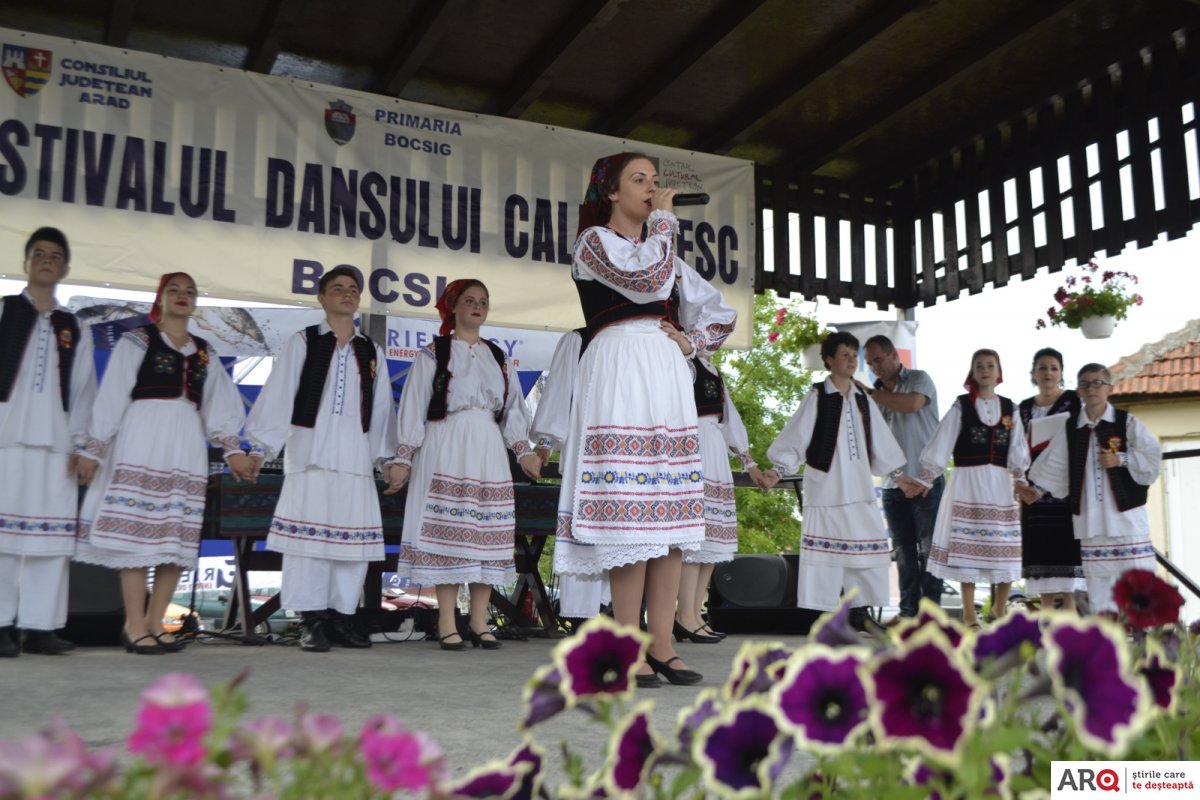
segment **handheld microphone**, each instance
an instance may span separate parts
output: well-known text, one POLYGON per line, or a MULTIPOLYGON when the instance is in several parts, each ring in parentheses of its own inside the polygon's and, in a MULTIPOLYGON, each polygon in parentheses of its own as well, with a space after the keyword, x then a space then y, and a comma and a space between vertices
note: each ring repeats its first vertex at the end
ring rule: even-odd
POLYGON ((682 193, 674 196, 673 201, 674 206, 688 206, 705 205, 709 203, 710 199, 708 193, 682 193))

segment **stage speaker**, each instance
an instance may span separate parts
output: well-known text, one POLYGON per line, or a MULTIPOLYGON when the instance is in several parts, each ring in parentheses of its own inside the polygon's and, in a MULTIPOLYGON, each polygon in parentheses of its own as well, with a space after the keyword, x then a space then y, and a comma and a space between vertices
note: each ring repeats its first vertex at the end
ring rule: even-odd
POLYGON ((69 570, 68 620, 63 635, 68 640, 80 645, 91 646, 116 646, 120 644, 119 636, 124 623, 124 613, 117 570, 71 561, 69 570))
POLYGON ((717 564, 711 581, 708 605, 708 619, 714 629, 730 633, 769 633, 806 634, 821 612, 796 607, 798 572, 798 556, 792 555, 747 554, 735 556, 734 561, 717 564))

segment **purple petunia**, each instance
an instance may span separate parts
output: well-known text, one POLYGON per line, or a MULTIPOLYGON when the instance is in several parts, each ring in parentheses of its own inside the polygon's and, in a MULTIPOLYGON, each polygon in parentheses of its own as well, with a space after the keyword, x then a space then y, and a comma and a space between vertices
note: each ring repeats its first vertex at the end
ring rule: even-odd
POLYGON ((726 699, 735 700, 753 695, 766 693, 774 686, 785 667, 788 659, 792 654, 791 650, 780 642, 744 642, 734 658, 734 665, 729 678, 724 686, 726 699))
POLYGON ((676 728, 677 741, 680 751, 690 753, 696 732, 704 721, 716 716, 719 712, 719 691, 715 688, 710 687, 701 691, 691 706, 685 708, 679 712, 676 728))
POLYGON ((956 620, 950 619, 942 608, 927 598, 922 598, 917 615, 910 623, 901 626, 898 631, 900 641, 908 641, 920 631, 932 627, 940 631, 953 648, 958 648, 963 640, 964 636, 964 630, 961 624, 956 620))
POLYGON ((568 702, 561 689, 562 677, 557 667, 553 665, 544 665, 536 670, 524 688, 523 697, 525 712, 519 727, 526 730, 562 712, 567 708, 568 702))
POLYGON ((1087 747, 1116 757, 1148 720, 1149 690, 1143 681, 1129 672, 1121 628, 1105 620, 1063 617, 1051 622, 1044 639, 1048 657, 1048 669, 1054 690, 1070 713, 1080 740, 1087 747))
POLYGON ((561 690, 571 705, 581 699, 598 696, 616 696, 631 697, 635 687, 633 674, 644 657, 650 639, 638 629, 625 627, 604 616, 599 616, 586 622, 575 635, 556 646, 552 655, 562 677, 561 690))
POLYGON ((487 798, 491 800, 511 800, 521 788, 523 778, 533 768, 529 762, 520 762, 512 764, 501 761, 492 761, 474 770, 464 777, 456 781, 442 784, 437 789, 436 796, 450 800, 468 800, 474 798, 487 798))
POLYGON ((814 624, 810 632, 810 641, 831 647, 862 644, 862 639, 849 621, 853 601, 859 591, 854 587, 840 598, 838 605, 835 609, 822 615, 814 624))
POLYGON ((1176 689, 1179 684, 1179 669, 1163 651, 1162 645, 1153 645, 1147 653, 1138 670, 1146 682, 1155 705, 1165 711, 1172 711, 1177 697, 1176 689))
POLYGON ((957 760, 959 747, 978 720, 981 694, 978 678, 966 667, 960 654, 953 649, 940 630, 930 627, 920 632, 896 649, 878 656, 863 669, 871 697, 871 724, 881 742, 912 745, 940 761, 957 760))
POLYGON ((780 713, 781 723, 801 740, 819 751, 838 751, 868 724, 868 706, 866 690, 857 670, 864 661, 858 651, 844 649, 836 651, 819 645, 812 645, 803 651, 803 656, 790 662, 782 679, 772 694, 780 713))
POLYGON ((655 762, 655 755, 660 749, 650 726, 650 715, 654 703, 641 703, 619 723, 613 734, 609 749, 610 756, 605 783, 612 794, 627 794, 635 792, 647 777, 655 762))
POLYGON ((510 766, 526 765, 528 767, 522 776, 519 788, 512 796, 511 800, 532 800, 539 795, 540 786, 542 778, 541 770, 544 758, 544 751, 530 740, 513 751, 508 760, 510 766))
POLYGON ((780 729, 777 719, 760 697, 727 708, 720 716, 705 723, 698 733, 693 746, 693 757, 703 770, 707 786, 726 798, 755 797, 768 793, 786 765, 793 749, 793 741, 780 729))
POLYGON ((1041 647, 1042 635, 1039 621, 1028 614, 1023 608, 1007 615, 986 631, 976 635, 973 644, 973 659, 977 671, 982 671, 990 665, 1013 664, 1021 663, 1031 657, 1041 647))

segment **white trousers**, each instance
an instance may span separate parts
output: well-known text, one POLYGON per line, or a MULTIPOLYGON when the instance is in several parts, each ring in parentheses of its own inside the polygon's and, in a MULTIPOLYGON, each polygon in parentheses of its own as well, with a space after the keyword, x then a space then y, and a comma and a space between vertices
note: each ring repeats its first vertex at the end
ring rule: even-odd
POLYGON ((571 618, 591 618, 598 615, 602 606, 611 601, 611 591, 607 575, 588 577, 567 574, 559 575, 560 616, 571 618))
POLYGON ((69 556, 50 556, 14 555, 0 553, 0 628, 15 624, 25 630, 53 631, 66 625, 68 602, 69 556))
POLYGON ((858 588, 857 596, 852 602, 852 606, 885 606, 889 603, 888 590, 888 565, 863 568, 839 567, 826 564, 806 564, 802 562, 799 566, 799 574, 797 594, 797 607, 823 611, 835 610, 842 593, 858 588))
POLYGON ((1118 608, 1113 597, 1114 585, 1123 577, 1119 574, 1101 574, 1091 573, 1085 565, 1084 569, 1089 603, 1093 613, 1106 612, 1117 612, 1118 608))
POLYGON ((358 606, 368 565, 366 561, 344 561, 284 554, 282 560, 281 603, 284 608, 299 612, 312 611, 323 611, 331 608, 343 614, 353 614, 358 606))

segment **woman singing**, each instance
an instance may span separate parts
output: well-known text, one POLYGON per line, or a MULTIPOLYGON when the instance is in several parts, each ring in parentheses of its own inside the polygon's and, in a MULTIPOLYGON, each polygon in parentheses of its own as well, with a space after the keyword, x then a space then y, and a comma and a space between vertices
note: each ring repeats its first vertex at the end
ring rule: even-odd
POLYGON ((75 560, 119 569, 125 616, 122 640, 128 652, 147 655, 181 651, 184 644, 162 630, 163 617, 183 569, 193 567, 197 559, 208 472, 206 439, 221 447, 234 478, 253 478, 255 462, 241 450, 238 434, 245 420, 242 399, 208 343, 188 333, 188 321, 196 306, 196 284, 186 273, 170 273, 162 276, 150 317, 153 323, 125 333, 114 349, 99 390, 83 458, 100 463, 80 514, 80 537, 75 560), (154 567, 154 585, 147 605, 147 569, 154 567))
POLYGON ((540 475, 540 460, 527 443, 529 420, 520 384, 510 371, 502 350, 479 335, 489 311, 489 292, 482 282, 469 278, 450 283, 436 305, 442 318, 441 335, 417 354, 399 400, 397 461, 401 467, 400 484, 409 483, 398 572, 424 585, 435 585, 439 609, 440 647, 445 650, 464 650, 468 641, 475 647, 494 650, 502 645, 488 629, 486 615, 492 585, 508 583, 516 578, 513 558, 515 518, 513 485, 505 448, 514 451, 524 472, 535 480, 540 475), (470 617, 467 630, 458 632, 455 615, 458 584, 470 584, 470 617))

